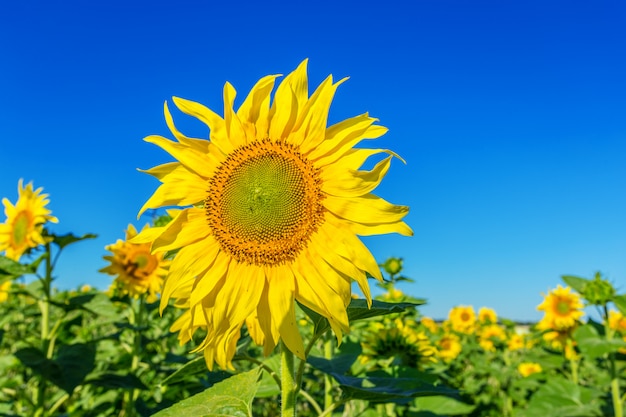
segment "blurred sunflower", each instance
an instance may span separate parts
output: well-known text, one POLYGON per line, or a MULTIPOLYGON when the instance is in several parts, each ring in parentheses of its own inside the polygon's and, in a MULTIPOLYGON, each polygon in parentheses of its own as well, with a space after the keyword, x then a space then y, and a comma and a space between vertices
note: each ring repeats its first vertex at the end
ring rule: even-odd
MULTIPOLYGON (((127 294, 135 298, 146 294, 146 301, 155 302, 162 290, 163 280, 171 261, 164 259, 164 253, 151 253, 150 243, 136 244, 128 241, 137 235, 137 231, 133 225, 129 224, 124 241, 120 239, 114 244, 106 246, 106 250, 111 251, 112 255, 103 258, 111 263, 99 271, 116 277, 111 288, 112 292, 119 291, 122 295, 127 294)), ((150 226, 146 225, 141 231, 150 231, 150 226)))
POLYGON ((357 236, 393 233, 412 236, 412 230, 402 221, 409 207, 393 205, 371 193, 384 177, 395 154, 387 150, 354 148, 361 140, 379 138, 387 129, 373 123, 378 120, 363 114, 327 127, 328 113, 336 88, 346 79, 334 83, 331 75, 309 96, 306 59, 277 86, 272 104, 270 98, 277 75, 266 76, 256 83, 237 111, 233 108, 236 91, 230 83, 224 85, 224 118, 201 104, 175 97, 174 104, 183 112, 204 122, 210 129, 210 141, 186 137, 176 129, 166 103, 164 109, 166 122, 177 142, 159 136, 149 136, 145 140, 163 148, 178 160, 145 171, 163 182, 139 211, 166 206, 186 206, 168 225, 139 235, 134 242, 151 243, 153 251, 180 250, 173 261, 163 291, 161 310, 172 297, 178 306, 187 310, 172 328, 180 331, 180 343, 187 342, 198 328, 205 328, 208 334, 200 346, 210 369, 215 361, 222 367, 229 368, 244 321, 252 337, 269 354, 281 338, 291 352, 304 359, 304 347, 295 319, 295 300, 327 318, 338 339, 349 330, 346 308, 351 299, 351 280, 355 279, 369 304, 371 299, 367 275, 383 280, 377 262, 357 236), (381 154, 389 155, 369 170, 359 170, 369 157, 381 154))
POLYGON ((507 341, 507 346, 508 350, 512 351, 524 349, 526 346, 525 337, 521 334, 515 333, 510 336, 507 341))
POLYGON ((362 364, 374 363, 377 359, 392 358, 391 364, 406 366, 419 369, 426 365, 436 362, 436 350, 425 333, 418 330, 412 321, 405 322, 399 318, 394 320, 391 326, 380 323, 372 323, 369 331, 362 342, 362 354, 359 360, 362 364))
POLYGON ((474 310, 472 306, 456 306, 451 309, 448 316, 448 320, 453 330, 458 332, 465 333, 469 334, 474 332, 475 328, 476 320, 476 315, 474 310))
POLYGON ((626 317, 620 312, 614 310, 610 310, 608 317, 608 323, 610 328, 622 334, 626 333, 626 317))
POLYGON ((0 252, 5 251, 5 256, 16 261, 29 249, 45 244, 49 239, 42 236, 43 226, 46 222, 58 223, 57 218, 50 215, 51 211, 45 207, 49 202, 47 194, 41 194, 42 188, 33 191, 33 184, 29 183, 23 188, 23 181, 21 178, 18 182, 18 200, 14 206, 6 197, 2 201, 5 208, 6 222, 0 225, 0 252))
POLYGON ((8 300, 9 292, 12 282, 11 280, 8 280, 0 284, 0 303, 4 302, 8 300))
POLYGON ((541 321, 543 329, 565 330, 575 325, 584 314, 582 308, 584 307, 580 296, 576 293, 571 292, 571 288, 558 285, 556 289, 552 290, 548 294, 544 296, 544 301, 536 309, 540 311, 544 311, 545 314, 541 321))
POLYGON ((484 349, 488 351, 495 351, 496 349, 495 343, 504 341, 506 338, 506 333, 504 329, 496 324, 491 324, 481 328, 479 334, 479 342, 480 346, 484 349))
POLYGON ((439 328, 436 322, 432 318, 428 317, 423 317, 420 319, 420 323, 425 327, 432 333, 437 333, 439 329, 439 328))
POLYGON ((540 364, 529 362, 524 362, 520 364, 519 363, 518 369, 517 367, 519 373, 524 377, 527 377, 532 374, 542 372, 542 368, 540 364))
POLYGON ((456 335, 451 333, 446 333, 438 340, 436 344, 437 348, 437 356, 445 362, 449 362, 454 359, 460 354, 462 350, 462 346, 460 342, 460 338, 456 335))
POLYGON ((497 315, 494 309, 489 308, 485 307, 481 307, 479 310, 478 315, 478 321, 482 324, 493 324, 497 323, 497 315))

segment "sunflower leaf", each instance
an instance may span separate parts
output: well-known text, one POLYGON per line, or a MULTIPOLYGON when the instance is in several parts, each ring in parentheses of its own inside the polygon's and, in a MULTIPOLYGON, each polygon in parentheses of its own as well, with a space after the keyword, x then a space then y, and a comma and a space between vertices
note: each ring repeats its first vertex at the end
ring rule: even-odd
POLYGON ((408 303, 410 302, 391 303, 375 300, 373 300, 371 308, 368 308, 366 299, 353 299, 349 305, 347 311, 350 322, 363 319, 402 312, 408 309, 414 308, 420 305, 425 304, 425 300, 415 300, 418 302, 408 303))
POLYGON ((611 352, 616 352, 621 348, 626 348, 626 342, 620 339, 612 339, 608 340, 601 336, 596 329, 591 325, 587 324, 580 327, 575 331, 573 335, 578 347, 583 353, 591 358, 597 358, 611 352))
POLYGON ((561 278, 565 283, 576 291, 580 294, 585 294, 585 289, 590 280, 581 277, 568 275, 563 275, 561 278))
POLYGON ((418 397, 438 395, 451 396, 459 395, 457 391, 441 385, 435 385, 428 381, 417 376, 403 377, 369 377, 361 378, 330 373, 333 378, 337 380, 346 399, 357 399, 364 400, 374 403, 394 402, 397 403, 407 403, 418 397))
POLYGON ((14 278, 27 274, 35 273, 35 269, 30 265, 25 265, 11 259, 5 256, 0 255, 0 275, 9 277, 14 278))
POLYGON ((49 236, 53 237, 53 242, 61 249, 73 243, 84 240, 97 238, 96 234, 89 233, 82 236, 75 236, 72 232, 64 235, 60 235, 50 234, 49 236))
POLYGON ((168 408, 161 411, 153 415, 153 417, 197 417, 201 416, 206 417, 228 416, 239 417, 252 417, 252 411, 251 406, 259 384, 260 369, 256 369, 235 375, 223 381, 216 384, 202 392, 185 399, 168 408))
POLYGON ((621 294, 615 296, 612 301, 618 309, 623 315, 626 315, 626 294, 621 294))

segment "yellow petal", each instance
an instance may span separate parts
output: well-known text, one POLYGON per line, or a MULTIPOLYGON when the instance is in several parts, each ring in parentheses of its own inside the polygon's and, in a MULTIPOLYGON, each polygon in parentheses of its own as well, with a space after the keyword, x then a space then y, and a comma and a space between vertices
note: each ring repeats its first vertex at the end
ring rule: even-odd
POLYGON ((195 102, 177 97, 172 97, 175 104, 182 112, 198 119, 207 125, 210 130, 210 137, 211 143, 215 144, 220 151, 226 155, 230 153, 234 150, 233 145, 230 143, 226 129, 225 122, 221 117, 207 107, 195 102))
POLYGON ((269 120, 268 120, 270 105, 270 94, 274 86, 275 80, 279 75, 271 75, 262 78, 256 83, 236 113, 244 126, 247 136, 249 142, 255 139, 262 139, 268 137, 269 120))
POLYGON ((175 125, 167 104, 167 100, 164 103, 164 112, 166 123, 168 127, 174 136, 179 142, 191 147, 200 152, 204 153, 208 153, 209 147, 210 142, 206 140, 194 138, 189 138, 179 132, 175 125))
POLYGON ((329 178, 325 178, 323 171, 321 176, 323 180, 322 190, 327 193, 339 197, 358 197, 369 193, 375 189, 380 183, 390 167, 391 156, 381 161, 370 171, 344 171, 343 175, 329 178))
POLYGON ((267 269, 269 274, 269 289, 268 293, 269 305, 272 320, 274 324, 278 329, 282 340, 290 351, 301 359, 305 360, 303 342, 296 322, 294 298, 295 286, 293 273, 286 267, 272 267, 267 269))
POLYGON ((233 86, 227 82, 224 86, 223 92, 224 106, 224 121, 228 138, 234 149, 246 144, 247 142, 246 134, 238 117, 233 108, 236 92, 233 86))
POLYGON ((165 226, 163 232, 154 241, 152 245, 152 251, 161 251, 163 252, 181 248, 205 238, 212 232, 206 222, 206 216, 204 209, 196 208, 190 208, 182 211, 178 216, 165 226))
POLYGON ((171 141, 161 136, 154 135, 143 138, 147 142, 152 143, 160 147, 170 154, 189 170, 204 178, 210 178, 218 165, 219 161, 215 156, 210 153, 202 153, 183 144, 171 141))

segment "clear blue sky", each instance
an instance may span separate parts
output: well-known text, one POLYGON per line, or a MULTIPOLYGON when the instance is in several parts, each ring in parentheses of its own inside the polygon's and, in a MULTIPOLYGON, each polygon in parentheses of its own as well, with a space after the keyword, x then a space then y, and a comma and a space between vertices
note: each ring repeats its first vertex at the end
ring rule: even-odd
MULTIPOLYGON (((122 237, 128 223, 145 224, 135 220, 138 210, 159 184, 153 177, 135 171, 171 161, 170 156, 141 138, 154 133, 170 137, 162 115, 163 101, 176 96, 198 101, 221 113, 223 83, 230 80, 242 98, 258 78, 272 73, 288 73, 308 56, 310 81, 316 85, 331 72, 336 78, 351 76, 338 90, 331 112, 331 123, 367 111, 389 129, 388 134, 371 145, 393 149, 407 160, 406 166, 396 161, 377 194, 412 208, 406 219, 416 234, 411 238, 392 235, 365 239, 380 263, 390 256, 404 257, 406 274, 417 281, 401 289, 429 300, 422 312, 442 319, 453 305, 491 306, 503 317, 535 321, 542 293, 559 284, 562 273, 589 276, 600 270, 626 293, 626 4, 622 1, 500 1, 272 2, 150 1, 56 2, 33 0, 3 4, 0 21, 0 194, 15 202, 19 177, 43 187, 51 195, 50 207, 61 222, 52 229, 59 233, 97 233, 100 238, 68 248, 59 263, 57 287, 72 288, 84 283, 106 289, 112 279, 97 272, 103 265, 104 246, 122 237)), ((207 135, 206 127, 176 112, 176 121, 188 135, 207 135)))

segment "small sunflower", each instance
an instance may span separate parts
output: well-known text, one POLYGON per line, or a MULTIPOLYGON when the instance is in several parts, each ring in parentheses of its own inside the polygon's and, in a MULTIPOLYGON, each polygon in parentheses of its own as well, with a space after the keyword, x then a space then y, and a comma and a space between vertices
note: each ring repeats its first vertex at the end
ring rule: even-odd
MULTIPOLYGON (((136 244, 128 241, 137 235, 137 231, 133 225, 129 224, 125 240, 119 240, 114 244, 106 246, 106 250, 111 252, 113 256, 103 256, 111 264, 99 271, 116 277, 111 290, 118 289, 122 294, 126 294, 136 298, 147 293, 147 302, 154 302, 161 291, 163 283, 163 278, 166 274, 170 261, 164 259, 164 253, 151 253, 150 243, 136 244)), ((147 231, 151 228, 147 224, 142 231, 147 231)))
POLYGON ((496 324, 492 324, 484 326, 480 329, 479 336, 479 342, 480 346, 489 351, 495 351, 496 349, 495 343, 504 341, 506 338, 506 333, 504 329, 496 324))
POLYGON ((23 181, 21 178, 18 182, 18 200, 14 206, 6 197, 2 201, 5 208, 6 222, 0 225, 0 252, 5 251, 5 256, 16 261, 28 250, 46 243, 48 238, 42 237, 43 225, 47 222, 58 223, 57 218, 50 215, 51 211, 45 207, 49 202, 47 194, 41 194, 43 188, 33 189, 33 184, 29 183, 23 188, 23 181))
POLYGON ((448 320, 453 330, 458 332, 470 334, 475 330, 476 319, 476 315, 474 310, 472 306, 456 306, 451 309, 448 316, 448 320))
POLYGON ((432 333, 437 333, 439 329, 439 327, 437 323, 432 318, 428 317, 422 317, 420 320, 421 325, 425 327, 429 331, 432 333))
POLYGON ((340 342, 341 335, 350 329, 346 309, 351 299, 351 282, 355 279, 369 304, 371 299, 367 275, 383 280, 378 264, 358 236, 392 233, 412 236, 412 230, 402 221, 409 207, 393 205, 372 193, 385 175, 395 154, 387 150, 354 148, 361 140, 378 138, 387 131, 366 113, 327 127, 328 113, 336 88, 346 79, 334 83, 331 75, 309 96, 306 59, 277 86, 272 103, 270 98, 277 75, 266 76, 257 82, 238 109, 234 108, 235 90, 229 82, 224 85, 224 117, 198 103, 174 97, 174 104, 184 113, 205 122, 210 131, 210 141, 188 137, 177 131, 166 102, 164 109, 166 123, 177 141, 150 135, 145 140, 163 148, 178 160, 145 171, 163 182, 141 209, 178 206, 183 208, 170 224, 138 236, 136 243, 151 243, 153 251, 180 250, 173 261, 164 285, 161 310, 172 297, 185 312, 172 328, 180 331, 180 343, 188 342, 197 329, 207 329, 205 340, 199 345, 210 369, 216 361, 222 368, 230 368, 242 326, 246 324, 253 339, 269 355, 281 338, 291 352, 304 359, 304 348, 295 317, 295 300, 327 318, 340 342), (388 154, 369 171, 359 169, 372 155, 388 154))
POLYGON ((497 315, 494 309, 489 308, 485 307, 481 307, 479 310, 478 315, 478 321, 482 324, 493 324, 497 323, 497 315))
POLYGON ((393 358, 392 364, 401 365, 420 369, 429 364, 436 362, 436 350, 425 333, 418 330, 412 321, 406 322, 399 318, 394 320, 391 326, 386 326, 381 323, 372 323, 370 330, 362 343, 363 352, 360 358, 361 363, 367 364, 379 359, 393 358))
POLYGON ((460 342, 460 338, 455 334, 450 333, 446 333, 436 342, 437 352, 437 356, 445 362, 449 362, 456 358, 460 354, 462 350, 462 346, 460 342))
POLYGON ((8 300, 9 292, 12 282, 13 281, 8 280, 0 284, 0 303, 2 303, 8 300))
POLYGON ((558 285, 557 288, 551 291, 544 297, 544 301, 536 309, 544 312, 545 314, 542 320, 544 328, 550 328, 558 331, 573 327, 583 315, 582 307, 584 307, 580 296, 576 293, 571 292, 571 288, 558 285))
POLYGON ((508 350, 513 351, 524 349, 526 347, 526 343, 525 339, 523 335, 515 333, 508 338, 507 345, 508 350))
POLYGON ((622 334, 626 334, 626 317, 620 312, 613 310, 609 310, 608 323, 610 328, 622 334))
POLYGON ((518 369, 517 367, 519 373, 524 377, 527 377, 535 373, 537 373, 542 372, 542 368, 540 364, 529 362, 524 362, 520 364, 519 363, 518 369))

